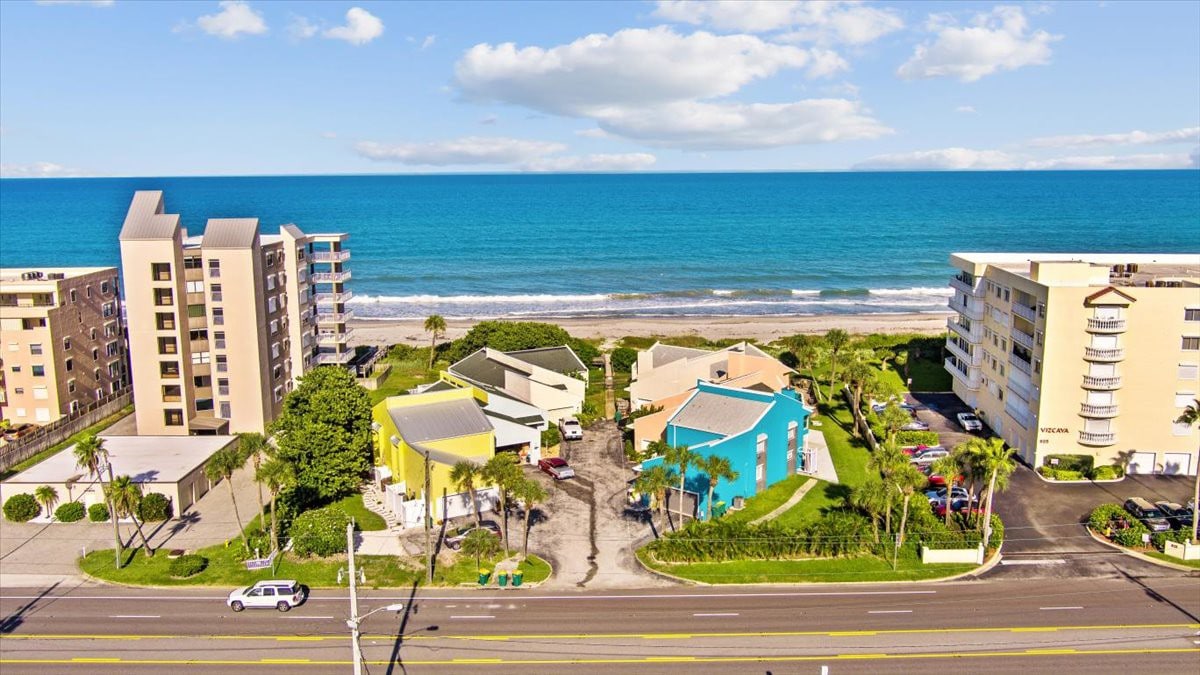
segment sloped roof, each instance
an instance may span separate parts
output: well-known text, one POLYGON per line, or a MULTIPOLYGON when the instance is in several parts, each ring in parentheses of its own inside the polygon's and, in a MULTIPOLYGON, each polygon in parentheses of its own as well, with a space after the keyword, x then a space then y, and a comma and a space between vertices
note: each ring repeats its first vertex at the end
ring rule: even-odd
POLYGON ((1137 300, 1135 297, 1131 296, 1112 286, 1109 286, 1101 290, 1086 297, 1085 304, 1129 304, 1137 300), (1107 303, 1098 303, 1098 299, 1110 294, 1115 294, 1124 300, 1124 302, 1119 301, 1107 303))
POLYGON ((670 421, 672 425, 720 434, 727 436, 743 432, 752 426, 773 404, 769 401, 760 401, 726 395, 710 391, 699 391, 688 401, 670 421))
POLYGON ((509 356, 533 365, 562 374, 569 374, 581 371, 586 371, 587 367, 569 346, 560 346, 504 352, 509 356))
POLYGON ((280 227, 281 232, 286 232, 296 239, 302 239, 306 236, 303 231, 301 231, 299 227, 294 224, 285 224, 280 227))
POLYGON ((179 214, 164 214, 163 192, 159 191, 136 191, 132 200, 119 237, 120 241, 172 239, 179 224, 179 214))
POLYGON ((253 244, 258 233, 258 218, 232 218, 228 219, 208 219, 202 241, 202 247, 206 249, 235 249, 250 248, 253 244))
POLYGON ((712 353, 707 350, 668 345, 657 342, 648 350, 652 357, 652 367, 657 368, 679 360, 712 353))
POLYGON ((388 412, 404 440, 410 444, 420 443, 490 432, 492 427, 474 399, 461 399, 429 404, 389 408, 388 412))
POLYGON ((480 349, 457 362, 451 365, 449 369, 451 373, 462 377, 471 381, 496 387, 504 387, 504 370, 503 366, 488 358, 487 350, 480 349))

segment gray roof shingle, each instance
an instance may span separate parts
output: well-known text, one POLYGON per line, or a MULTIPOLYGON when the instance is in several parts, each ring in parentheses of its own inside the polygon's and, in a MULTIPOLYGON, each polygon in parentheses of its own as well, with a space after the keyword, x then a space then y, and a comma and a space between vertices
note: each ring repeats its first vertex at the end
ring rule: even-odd
POLYGON ((531 349, 505 352, 507 355, 533 365, 563 374, 570 374, 581 371, 586 371, 587 367, 569 346, 563 345, 561 346, 531 349))
POLYGON ((671 423, 678 426, 725 435, 733 435, 749 429, 760 416, 771 406, 771 402, 751 400, 704 391, 700 391, 688 401, 680 411, 672 418, 671 423))
POLYGON ((679 360, 712 353, 707 350, 674 346, 657 343, 650 350, 652 357, 652 364, 654 369, 679 360))
POLYGON ((461 399, 457 400, 389 409, 389 413, 404 440, 411 444, 454 438, 491 431, 492 427, 474 399, 461 399))
POLYGON ((504 387, 504 367, 488 358, 484 349, 480 349, 450 366, 450 372, 475 382, 496 387, 504 387))
POLYGON ((208 219, 202 241, 202 247, 206 249, 240 249, 252 247, 258 234, 258 218, 230 218, 228 219, 208 219))

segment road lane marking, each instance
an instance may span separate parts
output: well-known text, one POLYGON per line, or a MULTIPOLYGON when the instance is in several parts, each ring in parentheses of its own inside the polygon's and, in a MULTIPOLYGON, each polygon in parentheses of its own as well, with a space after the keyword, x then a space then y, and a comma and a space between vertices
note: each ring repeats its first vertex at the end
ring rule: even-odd
POLYGON ((329 620, 335 618, 332 616, 285 616, 280 618, 291 620, 329 620))
POLYGON ((306 658, 264 658, 259 661, 265 664, 304 664, 311 663, 311 660, 306 658))
POLYGON ((453 619, 493 619, 496 617, 493 615, 451 615, 450 618, 453 619))
POLYGON ((714 613, 693 613, 693 617, 734 617, 739 616, 739 613, 731 612, 716 612, 714 613))
POLYGON ((1081 606, 1052 606, 1050 607, 1041 607, 1038 609, 1044 611, 1063 610, 1081 610, 1085 608, 1081 606))
POLYGON ((108 618, 123 619, 158 619, 162 617, 159 615, 112 615, 108 618))
POLYGON ((87 663, 117 663, 122 661, 122 659, 118 657, 74 657, 68 662, 87 663))
POLYGON ((275 638, 278 641, 322 641, 326 638, 323 636, 280 636, 275 638))
POLYGON ((866 613, 871 614, 899 614, 912 613, 914 610, 871 610, 866 613))
POLYGON ((1059 565, 1068 563, 1065 559, 1028 559, 1016 560, 1004 559, 1000 561, 1000 565, 1059 565))
MULTIPOLYGON (((873 596, 936 595, 938 590, 886 590, 882 591, 832 591, 737 593, 652 594, 564 595, 521 595, 521 601, 546 600, 588 601, 597 600, 679 599, 782 597, 842 597, 873 596)), ((227 596, 156 596, 124 595, 0 595, 0 600, 148 600, 181 602, 227 600, 227 596)), ((419 595, 414 598, 418 601, 464 601, 464 596, 427 596, 419 595)), ((308 602, 345 602, 349 596, 317 596, 308 597, 308 602)), ((388 596, 384 595, 371 595, 371 600, 411 600, 409 595, 388 596)), ((512 596, 470 597, 475 601, 512 601, 512 596)))

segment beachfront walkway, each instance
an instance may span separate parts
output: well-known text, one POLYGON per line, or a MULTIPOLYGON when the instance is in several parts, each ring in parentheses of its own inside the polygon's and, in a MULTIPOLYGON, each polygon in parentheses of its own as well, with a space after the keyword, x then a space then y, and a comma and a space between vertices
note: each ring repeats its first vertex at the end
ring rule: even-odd
POLYGON ((811 463, 802 473, 833 484, 838 483, 838 476, 823 433, 818 429, 808 429, 806 440, 810 451, 811 463))

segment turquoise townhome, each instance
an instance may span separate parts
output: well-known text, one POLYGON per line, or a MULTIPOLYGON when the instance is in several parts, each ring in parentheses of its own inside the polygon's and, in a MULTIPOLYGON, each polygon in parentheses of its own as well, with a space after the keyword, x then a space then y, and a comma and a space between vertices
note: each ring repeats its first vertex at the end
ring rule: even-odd
MULTIPOLYGON (((664 441, 673 446, 686 445, 699 456, 719 455, 727 458, 738 477, 732 481, 718 481, 713 497, 714 503, 734 504, 742 498, 749 498, 788 476, 803 471, 810 463, 805 447, 807 420, 811 413, 792 388, 777 392, 763 392, 698 382, 696 391, 667 422, 664 441)), ((689 467, 685 475, 685 504, 694 500, 696 517, 706 517, 709 477, 695 467, 689 467)), ((643 461, 643 469, 663 464, 662 456, 643 461)), ((691 508, 685 506, 685 512, 692 513, 691 508)))

